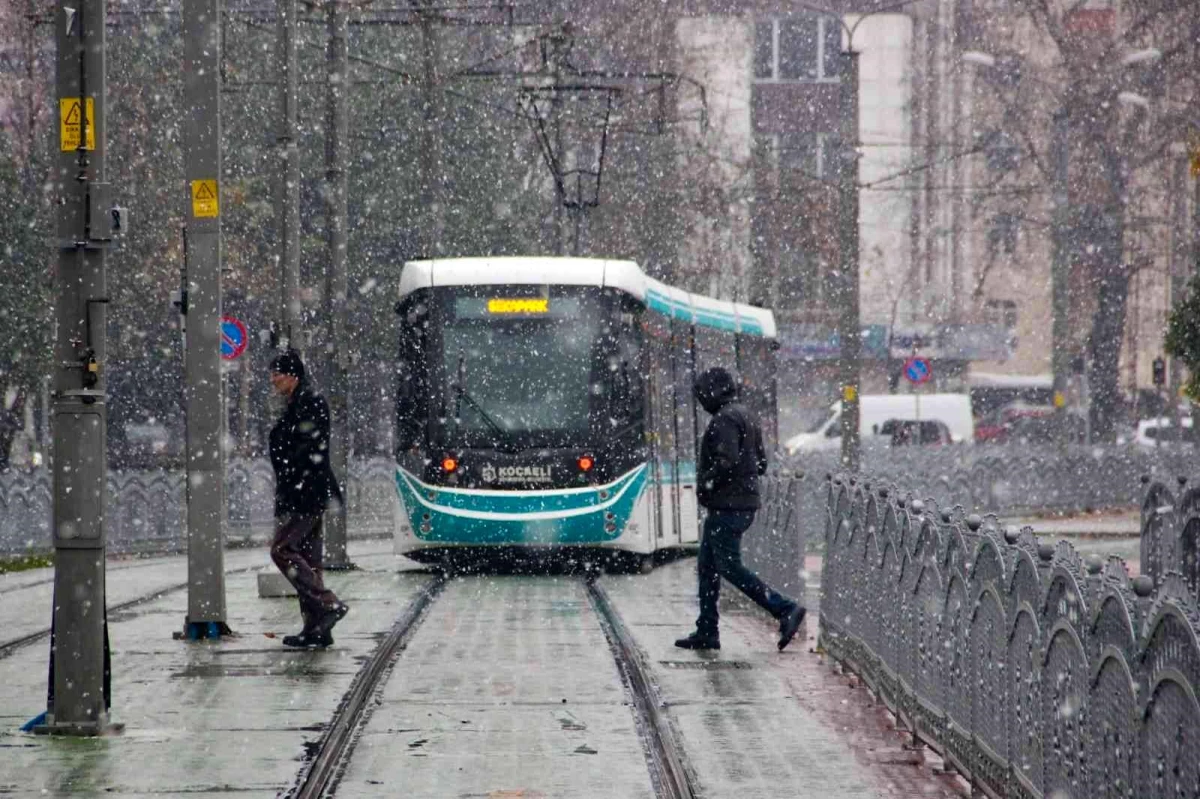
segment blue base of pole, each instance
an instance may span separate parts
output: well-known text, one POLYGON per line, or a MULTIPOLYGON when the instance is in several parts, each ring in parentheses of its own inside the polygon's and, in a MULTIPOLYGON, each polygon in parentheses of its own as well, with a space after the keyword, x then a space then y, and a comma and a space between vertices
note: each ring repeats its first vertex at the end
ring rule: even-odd
POLYGON ((174 636, 176 640, 198 641, 203 640, 217 640, 234 634, 226 623, 213 621, 205 622, 185 622, 184 629, 181 633, 177 632, 174 636))
POLYGON ((47 712, 43 712, 27 722, 20 728, 21 732, 29 733, 34 731, 34 728, 44 725, 47 719, 47 712))

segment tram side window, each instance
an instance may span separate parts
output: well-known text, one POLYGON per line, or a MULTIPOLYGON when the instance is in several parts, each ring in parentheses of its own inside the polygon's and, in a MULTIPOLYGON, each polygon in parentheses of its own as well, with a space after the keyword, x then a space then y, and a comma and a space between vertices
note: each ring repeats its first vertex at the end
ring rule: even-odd
POLYGON ((645 317, 647 322, 646 327, 649 350, 649 367, 648 384, 651 389, 653 427, 652 431, 657 442, 658 458, 663 462, 673 461, 675 449, 675 439, 672 421, 675 402, 671 368, 670 337, 670 324, 668 319, 656 313, 647 313, 645 317))
POLYGON ((429 310, 427 304, 418 299, 400 307, 401 325, 399 355, 397 363, 396 426, 397 454, 410 450, 418 439, 428 418, 429 408, 427 340, 429 310))
POLYGON ((694 375, 692 368, 692 325, 675 319, 671 324, 672 330, 671 346, 673 351, 675 378, 674 410, 678 435, 678 447, 680 460, 696 458, 695 427, 695 413, 693 393, 694 375))
POLYGON ((617 423, 620 432, 632 427, 643 423, 645 415, 645 370, 643 348, 643 338, 632 309, 627 309, 622 313, 613 338, 614 348, 609 366, 611 374, 609 414, 617 423))

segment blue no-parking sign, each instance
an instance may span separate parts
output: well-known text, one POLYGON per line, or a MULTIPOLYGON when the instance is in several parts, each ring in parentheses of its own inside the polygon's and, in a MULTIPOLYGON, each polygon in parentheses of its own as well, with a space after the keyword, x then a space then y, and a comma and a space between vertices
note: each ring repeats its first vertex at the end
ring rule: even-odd
POLYGON ((248 333, 244 324, 238 319, 228 316, 222 316, 221 323, 220 354, 222 359, 234 360, 244 353, 248 345, 248 333))
POLYGON ((905 363, 903 369, 905 377, 911 382, 918 385, 922 384, 928 381, 932 375, 932 368, 930 362, 925 358, 917 356, 912 356, 905 363))

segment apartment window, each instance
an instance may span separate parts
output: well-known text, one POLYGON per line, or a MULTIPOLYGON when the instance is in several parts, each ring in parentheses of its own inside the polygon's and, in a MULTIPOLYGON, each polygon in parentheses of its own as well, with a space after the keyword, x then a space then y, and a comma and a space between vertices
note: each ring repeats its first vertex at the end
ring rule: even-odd
POLYGON ((1008 300, 988 299, 985 304, 984 311, 984 317, 987 323, 1002 326, 1008 330, 1012 330, 1017 327, 1018 319, 1018 307, 1016 301, 1008 300))
POLYGON ((988 247, 990 255, 994 257, 999 254, 1014 255, 1017 250, 1020 228, 1020 220, 1016 215, 1008 212, 998 212, 991 219, 987 234, 988 247))
POLYGON ((787 132, 787 133, 760 135, 756 141, 756 162, 769 171, 764 182, 770 185, 793 185, 798 182, 835 176, 838 172, 840 139, 834 134, 814 132, 787 132))
POLYGON ((802 14, 780 19, 762 20, 757 23, 755 34, 755 79, 766 82, 780 82, 838 80, 841 73, 841 24, 839 18, 812 14, 802 14))

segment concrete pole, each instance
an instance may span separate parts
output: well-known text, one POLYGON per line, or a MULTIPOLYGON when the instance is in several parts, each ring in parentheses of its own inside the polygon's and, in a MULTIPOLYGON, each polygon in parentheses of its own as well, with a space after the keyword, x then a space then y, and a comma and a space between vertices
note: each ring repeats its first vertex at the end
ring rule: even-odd
MULTIPOLYGON (((1174 157, 1170 194, 1172 206, 1172 223, 1170 227, 1169 278, 1170 299, 1167 306, 1168 312, 1182 301, 1186 293, 1186 285, 1181 267, 1186 258, 1185 229, 1187 202, 1185 192, 1188 165, 1186 154, 1179 154, 1174 157)), ((1171 357, 1168 363, 1168 396, 1169 404, 1168 413, 1171 423, 1171 439, 1177 443, 1183 441, 1182 422, 1179 407, 1179 399, 1182 382, 1183 363, 1177 357, 1171 357)))
POLYGON ((841 149, 839 163, 839 240, 842 313, 839 317, 838 332, 840 345, 841 423, 842 442, 841 466, 845 471, 858 472, 860 462, 859 398, 860 378, 861 334, 859 291, 859 129, 858 92, 859 54, 851 50, 843 54, 845 58, 841 90, 841 149))
POLYGON ((106 246, 112 237, 109 188, 105 181, 105 3, 101 0, 59 0, 56 16, 59 156, 55 181, 59 201, 57 323, 53 392, 53 541, 55 548, 54 595, 47 714, 29 727, 38 733, 93 736, 112 731, 105 579, 106 430, 105 361, 106 246))
MULTIPOLYGON (((348 358, 346 334, 347 262, 347 192, 344 148, 347 134, 346 96, 348 71, 347 21, 343 0, 327 0, 328 45, 327 50, 328 76, 326 131, 326 193, 328 259, 326 275, 326 321, 330 384, 328 388, 331 410, 330 464, 343 489, 344 497, 348 500, 348 454, 349 450, 348 395, 348 358)), ((325 549, 325 568, 331 570, 352 568, 347 553, 347 507, 344 501, 326 514, 325 549)))
POLYGON ((227 632, 223 549, 225 538, 224 434, 226 425, 226 406, 220 356, 220 318, 222 314, 220 192, 221 165, 220 46, 221 0, 190 0, 183 4, 183 72, 185 111, 183 136, 187 198, 185 213, 187 228, 186 272, 188 332, 185 338, 185 396, 187 431, 186 486, 188 543, 188 608, 182 636, 190 640, 219 637, 227 632))
POLYGON ((278 345, 302 349, 301 310, 299 284, 299 207, 300 169, 296 133, 298 104, 296 38, 297 9, 296 0, 278 0, 278 26, 276 50, 280 92, 277 142, 279 165, 277 208, 277 255, 280 274, 280 304, 278 314, 278 345))
POLYGON ((1051 149, 1052 187, 1052 321, 1051 364, 1053 380, 1054 436, 1064 445, 1066 441, 1066 392, 1070 359, 1068 350, 1069 338, 1069 264, 1068 260, 1070 211, 1069 184, 1069 153, 1068 149, 1069 121, 1068 111, 1064 106, 1054 114, 1051 149))
MULTIPOLYGON (((442 122, 439 67, 440 55, 439 33, 431 11, 421 15, 422 53, 422 69, 421 184, 422 216, 421 258, 437 258, 443 254, 444 215, 443 158, 440 126, 442 122)), ((425 5, 433 6, 432 0, 427 0, 425 5)))

